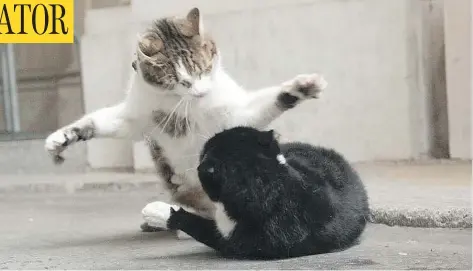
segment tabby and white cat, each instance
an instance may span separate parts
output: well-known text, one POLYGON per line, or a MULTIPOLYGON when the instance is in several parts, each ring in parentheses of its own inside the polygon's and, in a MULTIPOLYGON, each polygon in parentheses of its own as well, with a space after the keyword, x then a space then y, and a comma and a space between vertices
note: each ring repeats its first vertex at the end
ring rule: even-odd
MULTIPOLYGON (((137 58, 133 65, 135 69, 131 75, 132 82, 124 100, 118 104, 97 110, 58 130, 46 138, 45 147, 57 164, 64 160, 61 154, 71 144, 96 138, 120 138, 141 139, 145 136, 149 144, 152 157, 157 170, 172 198, 179 205, 189 207, 201 216, 209 218, 214 217, 215 207, 203 190, 197 176, 198 155, 207 139, 226 128, 242 125, 260 128, 265 127, 283 113, 305 100, 318 97, 327 84, 319 74, 298 75, 293 79, 278 85, 255 91, 247 91, 234 82, 222 67, 220 54, 214 41, 203 29, 202 18, 198 9, 194 8, 184 17, 167 17, 156 20, 146 31, 139 36, 137 46, 137 58)), ((153 209, 151 204, 143 210, 145 220, 150 217, 145 214, 153 209)))

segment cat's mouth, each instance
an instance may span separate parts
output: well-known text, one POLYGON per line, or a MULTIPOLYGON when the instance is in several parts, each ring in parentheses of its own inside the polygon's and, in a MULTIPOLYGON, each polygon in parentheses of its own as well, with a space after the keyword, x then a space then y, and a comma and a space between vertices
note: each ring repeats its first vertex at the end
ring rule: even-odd
POLYGON ((206 96, 209 92, 208 90, 203 90, 193 89, 188 92, 191 97, 196 98, 202 98, 206 96))
POLYGON ((192 93, 191 95, 196 98, 201 98, 205 96, 206 96, 207 93, 192 93))

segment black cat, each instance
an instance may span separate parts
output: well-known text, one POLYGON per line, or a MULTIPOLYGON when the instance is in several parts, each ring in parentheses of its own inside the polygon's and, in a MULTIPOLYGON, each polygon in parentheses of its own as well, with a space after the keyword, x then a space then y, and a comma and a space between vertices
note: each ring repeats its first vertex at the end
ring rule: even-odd
POLYGON ((200 180, 205 191, 216 204, 217 208, 214 220, 209 220, 188 212, 181 208, 177 210, 171 209, 167 225, 170 229, 183 231, 198 241, 218 251, 224 256, 237 258, 272 259, 294 257, 328 252, 345 249, 355 244, 364 230, 369 214, 369 209, 366 191, 358 175, 345 159, 335 151, 302 143, 279 144, 272 130, 264 132, 245 127, 238 127, 218 133, 206 143, 201 154, 198 172, 200 180))

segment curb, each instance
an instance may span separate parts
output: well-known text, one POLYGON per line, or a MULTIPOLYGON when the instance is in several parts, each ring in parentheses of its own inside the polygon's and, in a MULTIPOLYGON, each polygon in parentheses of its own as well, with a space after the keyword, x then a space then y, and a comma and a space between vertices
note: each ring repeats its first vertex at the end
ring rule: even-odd
POLYGON ((61 184, 57 183, 38 183, 16 184, 0 186, 0 194, 23 193, 65 193, 70 194, 88 192, 108 192, 129 191, 140 190, 159 187, 157 181, 129 182, 115 182, 99 182, 95 183, 87 182, 69 182, 61 184))
POLYGON ((441 211, 433 209, 423 208, 404 209, 402 210, 398 209, 380 208, 372 205, 371 210, 371 222, 377 224, 384 224, 390 226, 417 227, 426 228, 472 228, 472 216, 471 209, 465 208, 453 208, 446 211, 441 211))

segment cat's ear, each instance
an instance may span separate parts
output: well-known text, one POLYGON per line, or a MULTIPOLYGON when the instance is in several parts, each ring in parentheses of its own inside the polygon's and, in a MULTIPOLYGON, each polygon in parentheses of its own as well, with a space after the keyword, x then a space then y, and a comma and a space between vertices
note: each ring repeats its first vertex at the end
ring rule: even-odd
POLYGON ((272 157, 275 156, 280 153, 280 148, 277 139, 278 135, 279 136, 275 131, 271 129, 271 130, 264 132, 260 132, 259 137, 259 143, 266 148, 268 157, 272 157))
POLYGON ((259 133, 259 137, 258 139, 259 143, 263 146, 270 146, 270 145, 274 140, 274 130, 271 129, 271 130, 265 132, 261 132, 259 133))
POLYGON ((149 58, 158 54, 163 47, 163 43, 161 39, 155 34, 151 33, 146 33, 142 35, 141 34, 137 34, 138 41, 138 45, 137 50, 139 55, 146 58, 146 57, 149 58))
POLYGON ((187 15, 186 17, 187 19, 191 24, 193 32, 198 35, 203 35, 204 31, 202 17, 198 8, 196 7, 192 9, 191 9, 187 15))

